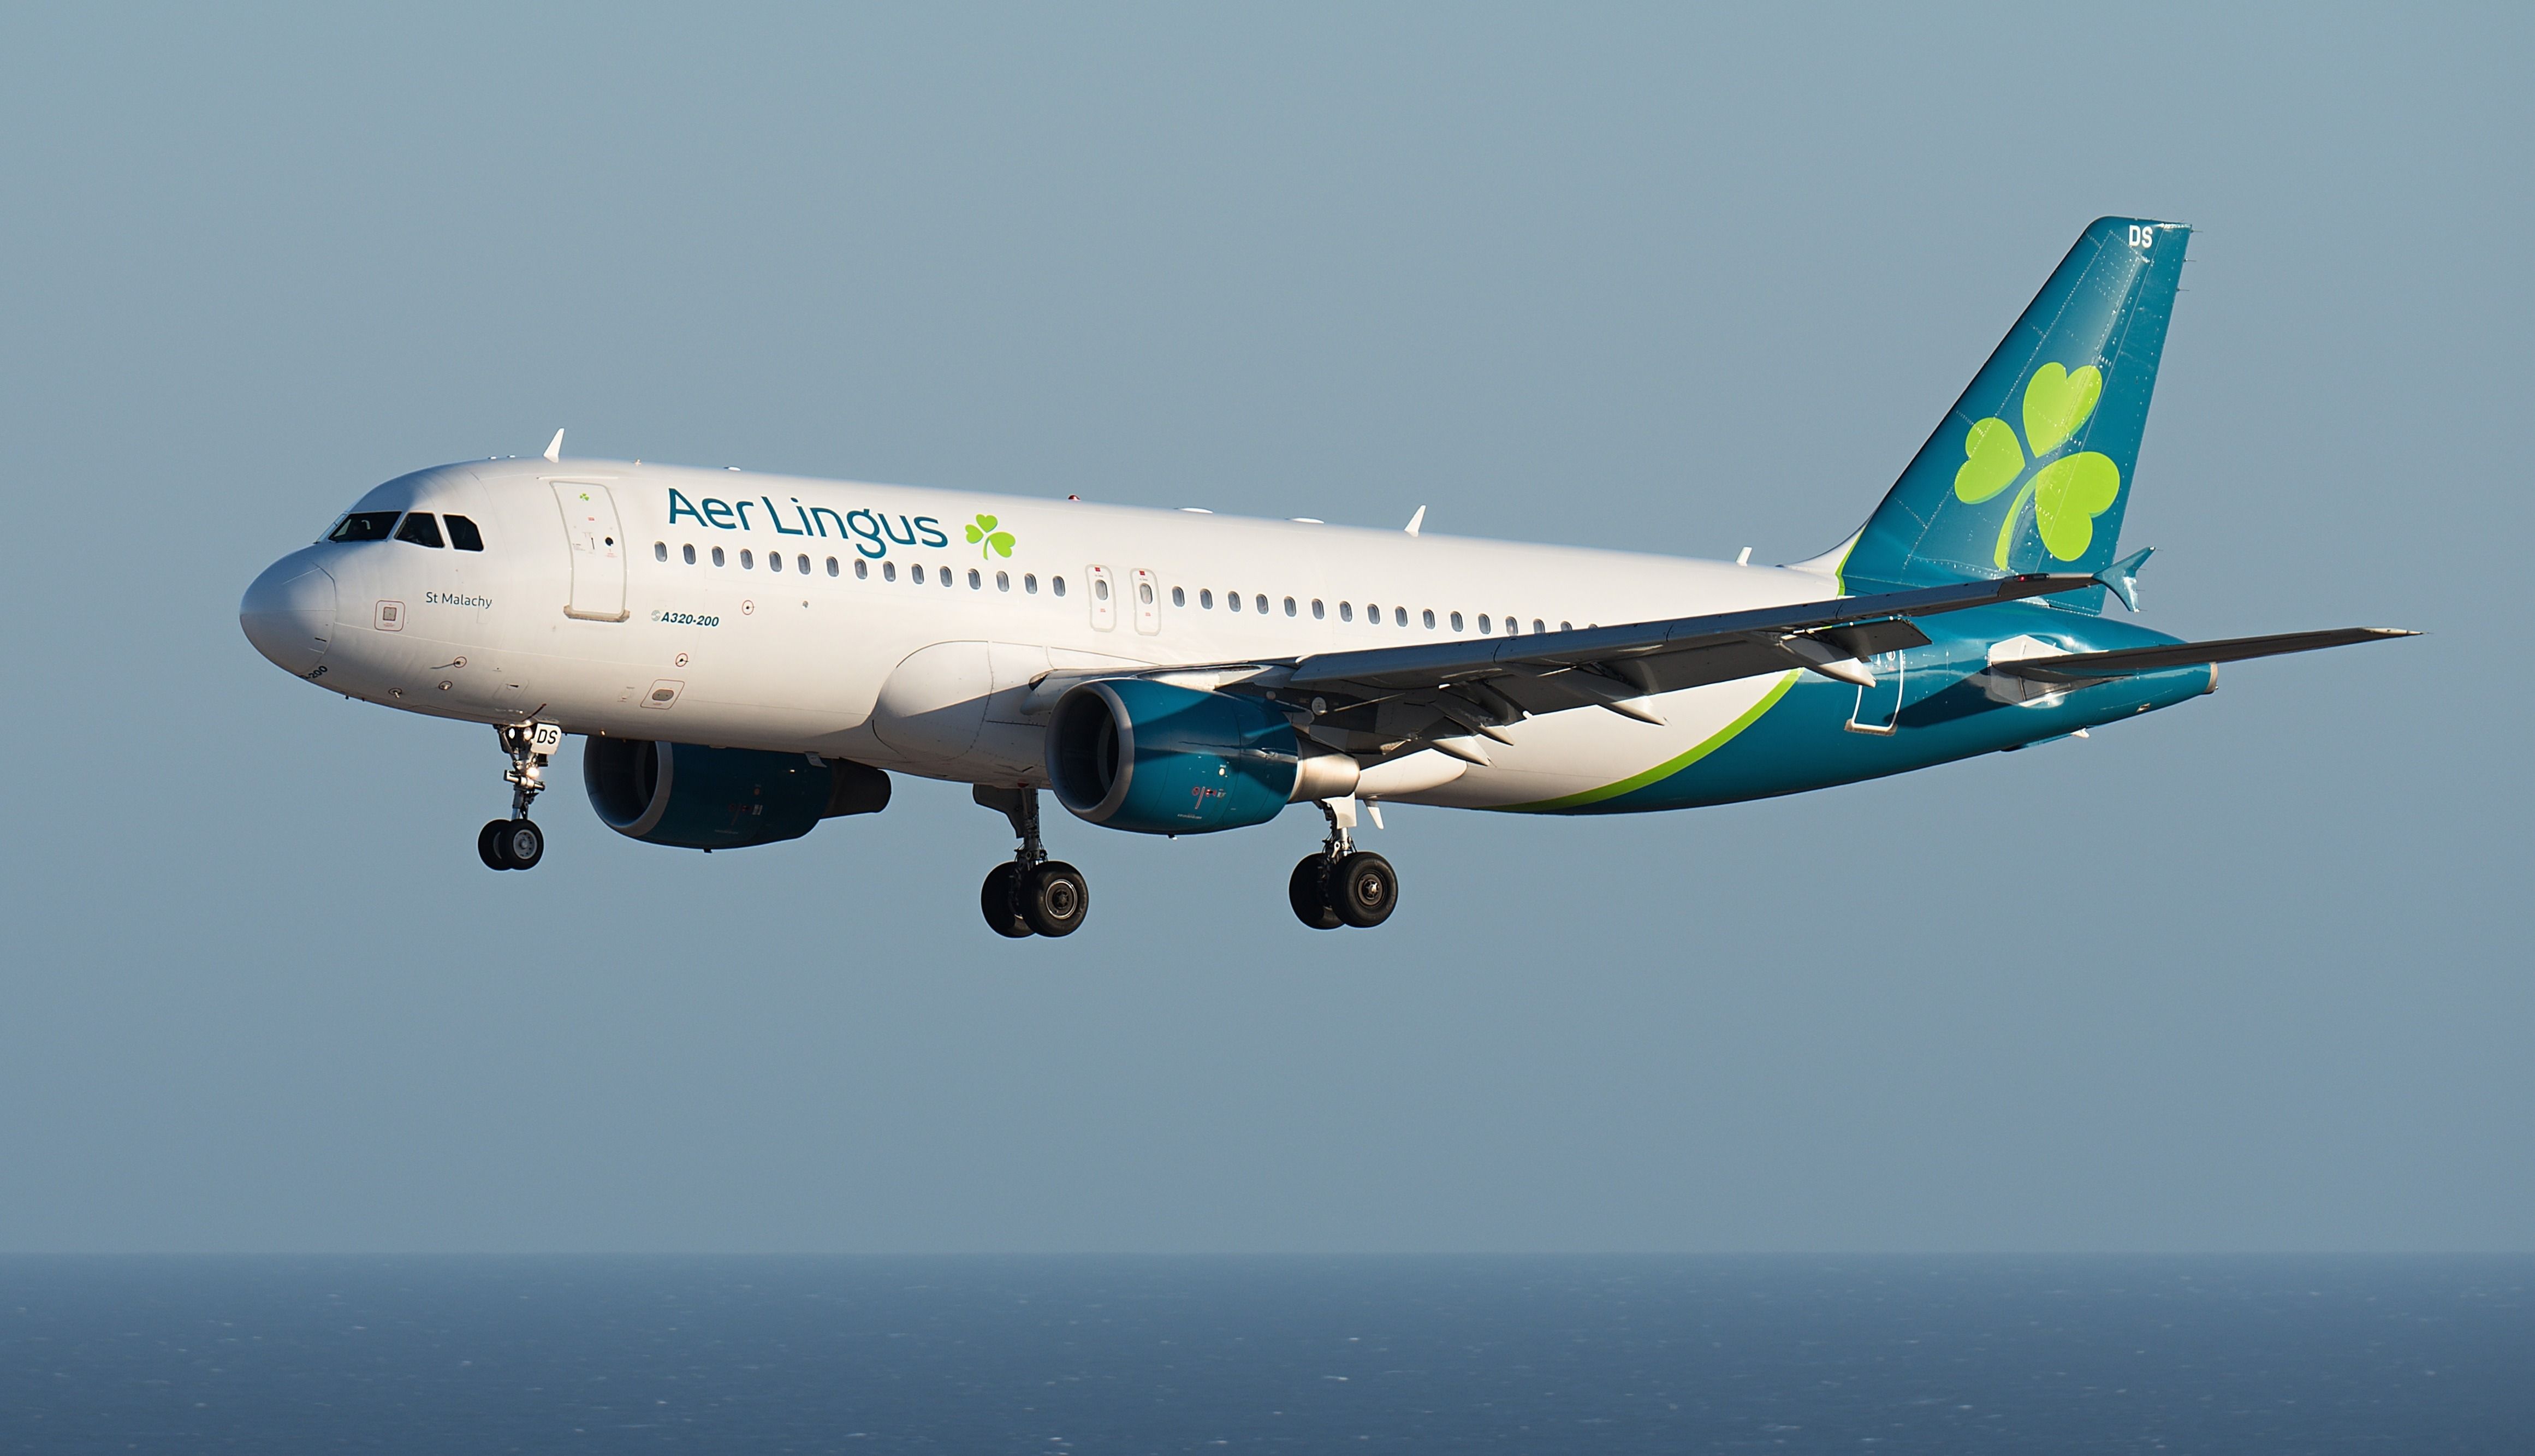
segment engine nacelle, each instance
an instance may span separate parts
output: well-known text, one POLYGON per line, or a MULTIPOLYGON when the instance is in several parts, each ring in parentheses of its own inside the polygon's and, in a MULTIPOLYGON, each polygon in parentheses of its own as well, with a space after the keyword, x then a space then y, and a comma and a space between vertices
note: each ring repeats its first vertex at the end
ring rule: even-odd
POLYGON ((1266 822, 1294 800, 1298 779, 1298 735, 1280 710, 1261 700, 1138 679, 1113 679, 1082 683, 1060 698, 1047 730, 1046 762, 1054 793, 1067 810, 1089 822, 1138 832, 1171 834, 1208 832, 1266 822))
POLYGON ((885 772, 840 758, 816 761, 806 755, 593 737, 587 741, 584 756, 585 784, 596 817, 618 832, 648 843, 703 849, 749 847, 799 838, 826 818, 877 812, 887 806, 891 785, 885 772))

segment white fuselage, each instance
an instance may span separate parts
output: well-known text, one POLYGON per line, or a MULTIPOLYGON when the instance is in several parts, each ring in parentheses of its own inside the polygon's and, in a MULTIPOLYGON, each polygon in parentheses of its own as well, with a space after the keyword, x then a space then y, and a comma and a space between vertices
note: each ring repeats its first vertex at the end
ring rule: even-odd
MULTIPOLYGON (((482 552, 390 540, 313 546, 278 564, 266 577, 313 566, 333 582, 333 621, 315 657, 258 642, 276 661, 343 695, 425 713, 490 723, 556 721, 572 732, 847 758, 896 771, 975 783, 1043 783, 1043 716, 1023 706, 1031 682, 1053 668, 1229 662, 1659 619, 1827 598, 1839 590, 1826 573, 1180 512, 617 462, 503 460, 421 471, 376 488, 353 509, 464 516, 481 529, 482 552)), ((1482 766, 1424 751, 1367 785, 1367 796, 1497 808, 1589 790, 1667 760, 1730 724, 1779 682, 1767 676, 1666 696, 1661 726, 1598 711, 1555 713, 1515 724, 1482 766)))

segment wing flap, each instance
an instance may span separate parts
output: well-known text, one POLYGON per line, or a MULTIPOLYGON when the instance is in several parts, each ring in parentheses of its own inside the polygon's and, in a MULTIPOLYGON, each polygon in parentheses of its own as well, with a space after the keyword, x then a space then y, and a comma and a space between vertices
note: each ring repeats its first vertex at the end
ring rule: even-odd
POLYGON ((1809 665, 1807 659, 1780 646, 1781 638, 1856 628, 2094 586, 2093 577, 2070 574, 2034 574, 1910 590, 1856 596, 1737 612, 1492 639, 1485 638, 1321 654, 1300 659, 1287 682, 1294 688, 1329 687, 1369 693, 1430 689, 1460 679, 1479 678, 1504 683, 1510 678, 1550 676, 1564 670, 1607 667, 1634 680, 1633 667, 1643 666, 1648 681, 1636 684, 1643 692, 1663 692, 1809 665))

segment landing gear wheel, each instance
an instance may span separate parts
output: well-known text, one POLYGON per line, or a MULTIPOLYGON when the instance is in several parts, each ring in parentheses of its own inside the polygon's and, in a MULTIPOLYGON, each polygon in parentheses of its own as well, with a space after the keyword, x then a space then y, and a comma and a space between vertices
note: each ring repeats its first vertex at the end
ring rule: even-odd
POLYGON ((1395 872, 1384 857, 1366 850, 1345 855, 1331 869, 1328 878, 1329 903, 1339 919, 1352 928, 1371 928, 1383 924, 1396 907, 1398 889, 1395 872))
POLYGON ((496 853, 503 862, 502 868, 517 870, 532 869, 541 859, 543 850, 542 830, 530 820, 524 818, 501 822, 495 841, 496 853))
POLYGON ((1024 873, 1020 880, 1020 914, 1030 930, 1049 938, 1063 937, 1082 927, 1087 911, 1087 885, 1082 873, 1066 862, 1048 861, 1024 873))
POLYGON ((1305 926, 1317 930, 1334 930, 1344 924, 1329 903, 1324 888, 1324 878, 1329 862, 1326 855, 1316 853, 1299 861, 1289 879, 1289 902, 1296 916, 1305 926))
POLYGON ((1035 933, 1018 910, 1017 879, 1021 868, 1012 861, 997 866, 986 878, 981 889, 981 910, 988 926, 1003 938, 1025 939, 1035 933))
POLYGON ((477 845, 479 857, 488 869, 500 871, 510 868, 502 859, 499 837, 510 821, 505 819, 496 819, 486 822, 479 831, 477 845))

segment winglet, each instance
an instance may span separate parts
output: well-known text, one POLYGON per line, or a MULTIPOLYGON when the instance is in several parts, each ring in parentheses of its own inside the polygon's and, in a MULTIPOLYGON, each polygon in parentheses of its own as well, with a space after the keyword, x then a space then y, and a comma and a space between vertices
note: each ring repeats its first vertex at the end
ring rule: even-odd
POLYGON ((1405 529, 1405 533, 1413 537, 1419 536, 1427 507, 1421 505, 1413 515, 1405 529))
POLYGON ((2093 579, 2112 591, 2132 613, 2138 612, 2136 581, 2137 574, 2152 554, 2154 548, 2144 548, 2113 563, 2094 576, 2093 579))
POLYGON ((560 462, 560 451, 564 437, 565 431, 559 427, 543 454, 543 458, 550 462, 560 462))

